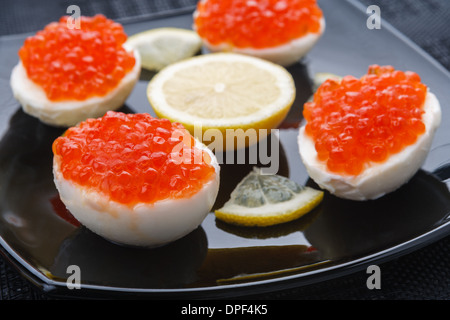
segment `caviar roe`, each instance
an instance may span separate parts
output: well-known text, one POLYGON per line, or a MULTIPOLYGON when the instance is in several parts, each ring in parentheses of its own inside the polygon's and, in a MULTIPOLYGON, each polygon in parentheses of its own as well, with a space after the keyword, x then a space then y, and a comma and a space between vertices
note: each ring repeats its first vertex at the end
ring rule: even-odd
POLYGON ((105 95, 117 86, 121 79, 135 66, 135 59, 132 52, 127 52, 122 46, 127 38, 122 26, 102 15, 97 15, 93 17, 80 17, 80 28, 69 28, 67 16, 62 17, 59 22, 53 22, 49 24, 35 35, 27 38, 19 51, 19 56, 29 78, 43 89, 50 101, 76 100, 84 100, 91 97, 105 95))
POLYGON ((208 0, 199 1, 194 21, 198 34, 212 45, 217 45, 225 43, 238 48, 253 48, 257 49, 274 47, 288 43, 309 33, 319 33, 321 26, 320 21, 324 15, 315 0, 267 0, 263 1, 253 0, 208 0))
POLYGON ((195 140, 180 123, 172 123, 168 120, 155 118, 147 114, 127 114, 110 111, 100 119, 89 119, 75 127, 69 128, 63 136, 57 138, 53 144, 53 152, 60 165, 60 169, 64 178, 84 187, 88 187, 107 196, 112 200, 127 205, 133 205, 137 203, 153 203, 159 200, 167 199, 186 198, 198 192, 206 182, 210 181, 216 172, 208 153, 194 146, 195 140))
POLYGON ((396 154, 408 146, 414 144, 420 135, 424 133, 426 129, 422 119, 427 88, 416 73, 399 71, 390 66, 371 65, 367 74, 360 79, 350 76, 344 77, 341 81, 327 80, 319 88, 315 94, 313 101, 305 103, 303 114, 307 121, 306 132, 314 141, 319 161, 325 161, 328 169, 332 172, 340 174, 357 175, 372 163, 381 163, 386 161, 390 155, 396 154))

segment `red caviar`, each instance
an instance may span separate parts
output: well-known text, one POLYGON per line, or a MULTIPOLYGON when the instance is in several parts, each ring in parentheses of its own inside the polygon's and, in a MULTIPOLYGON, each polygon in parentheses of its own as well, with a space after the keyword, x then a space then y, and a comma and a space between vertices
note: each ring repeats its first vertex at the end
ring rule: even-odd
POLYGON ((159 200, 167 199, 186 198, 198 192, 203 186, 205 182, 210 181, 215 173, 215 169, 208 154, 194 146, 194 138, 178 123, 172 123, 168 120, 155 118, 147 114, 127 114, 110 111, 100 119, 89 119, 75 127, 69 128, 63 136, 57 138, 53 144, 53 152, 60 165, 60 169, 64 178, 84 187, 91 188, 110 197, 111 200, 128 205, 133 205, 137 203, 153 203, 159 200))
POLYGON ((267 0, 263 1, 253 0, 207 0, 198 2, 196 15, 194 21, 198 34, 212 45, 217 45, 225 43, 238 48, 253 48, 257 49, 273 47, 288 43, 309 33, 319 33, 321 26, 320 21, 324 15, 315 0, 267 0))
POLYGON ((353 175, 359 175, 369 163, 381 163, 387 160, 389 156, 399 152, 408 146, 414 144, 420 135, 424 133, 426 129, 422 119, 427 89, 416 73, 399 71, 390 66, 371 65, 367 74, 360 79, 350 76, 343 77, 342 81, 328 80, 321 85, 315 94, 313 101, 305 103, 303 114, 307 121, 306 132, 315 142, 315 147, 320 161, 325 161, 329 170, 335 173, 353 175))
POLYGON ((19 56, 29 78, 44 90, 49 100, 55 101, 70 100, 84 100, 91 97, 105 95, 117 86, 126 73, 130 71, 136 63, 132 52, 127 52, 122 46, 127 37, 121 25, 100 14, 93 17, 80 17, 80 28, 68 28, 68 16, 62 17, 59 22, 54 22, 49 24, 35 35, 27 38, 19 51, 19 56))

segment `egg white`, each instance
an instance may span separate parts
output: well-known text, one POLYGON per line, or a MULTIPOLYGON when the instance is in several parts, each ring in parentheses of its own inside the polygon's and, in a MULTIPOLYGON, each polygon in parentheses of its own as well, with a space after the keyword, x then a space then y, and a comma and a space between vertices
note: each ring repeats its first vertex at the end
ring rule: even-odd
POLYGON ((345 176, 330 172, 326 167, 326 163, 317 159, 317 153, 315 149, 314 142, 309 136, 305 134, 305 125, 300 128, 298 139, 299 152, 303 162, 310 177, 322 188, 327 190, 331 193, 338 197, 353 200, 361 201, 379 198, 397 189, 411 179, 423 164, 427 156, 431 146, 434 134, 441 122, 441 111, 440 104, 436 96, 432 93, 428 91, 424 106, 425 113, 423 115, 422 119, 426 127, 426 131, 417 140, 414 144, 407 147, 400 152, 390 156, 384 163, 373 163, 360 174, 356 176, 345 175, 345 176))
POLYGON ((309 33, 303 36, 293 40, 285 44, 273 47, 260 49, 250 48, 239 48, 227 43, 223 43, 218 45, 211 45, 205 38, 201 38, 205 47, 212 52, 232 52, 249 55, 267 60, 278 64, 287 67, 297 62, 309 52, 316 44, 324 32, 326 27, 325 19, 321 17, 320 24, 321 27, 318 33, 309 33))
POLYGON ((129 95, 132 91, 139 77, 141 68, 141 58, 137 50, 132 50, 136 61, 133 69, 128 72, 115 88, 104 96, 100 97, 94 97, 81 101, 71 100, 54 102, 48 99, 43 89, 29 78, 25 69, 21 61, 14 67, 11 74, 10 83, 14 96, 20 103, 24 112, 39 119, 46 124, 59 127, 68 127, 73 126, 89 118, 96 118, 104 115, 107 111, 116 110, 122 106, 129 95))
POLYGON ((188 234, 199 226, 210 211, 217 197, 220 181, 220 168, 214 154, 204 145, 197 141, 195 146, 207 152, 211 158, 211 162, 215 169, 215 176, 209 181, 195 194, 189 198, 171 199, 160 200, 152 204, 139 203, 132 207, 121 204, 94 190, 80 186, 64 178, 60 170, 60 160, 54 156, 53 167, 54 181, 62 202, 76 219, 83 225, 95 233, 113 242, 126 245, 149 247, 157 247, 174 241, 188 234))

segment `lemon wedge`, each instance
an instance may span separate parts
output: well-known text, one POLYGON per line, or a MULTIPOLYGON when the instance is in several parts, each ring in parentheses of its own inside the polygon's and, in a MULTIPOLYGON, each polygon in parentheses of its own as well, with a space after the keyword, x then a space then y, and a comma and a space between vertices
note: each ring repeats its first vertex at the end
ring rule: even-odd
POLYGON ((236 187, 231 194, 230 199, 225 203, 223 207, 215 211, 216 218, 228 223, 244 226, 269 226, 288 222, 296 219, 306 214, 316 207, 322 201, 324 192, 310 187, 301 186, 295 182, 285 177, 278 175, 270 175, 262 174, 260 169, 254 168, 236 187))
POLYGON ((168 65, 192 56, 201 50, 202 42, 200 38, 195 31, 186 29, 165 27, 167 28, 158 28, 152 29, 135 34, 128 38, 125 45, 138 51, 141 56, 141 66, 146 69, 153 71, 158 71, 168 65))
MULTIPOLYGON (((147 90, 148 99, 157 116, 181 123, 198 139, 202 141, 202 136, 208 129, 215 129, 220 131, 224 139, 231 130, 239 130, 245 134, 247 130, 272 129, 277 128, 284 119, 293 103, 296 91, 292 76, 285 68, 262 59, 233 53, 212 53, 199 56, 192 57, 170 65, 159 72, 149 83, 147 90)), ((249 144, 238 138, 238 143, 234 144, 222 143, 224 149, 238 148, 249 144)), ((258 136, 250 144, 259 140, 264 134, 258 136)), ((222 149, 217 144, 216 150, 222 149)))

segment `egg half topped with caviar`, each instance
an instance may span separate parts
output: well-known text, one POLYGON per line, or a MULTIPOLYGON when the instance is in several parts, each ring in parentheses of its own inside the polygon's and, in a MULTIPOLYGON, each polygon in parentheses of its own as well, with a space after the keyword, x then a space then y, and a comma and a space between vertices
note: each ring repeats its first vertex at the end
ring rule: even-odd
POLYGON ((206 48, 214 52, 220 51, 242 53, 266 59, 284 66, 289 66, 298 61, 312 49, 325 30, 325 20, 322 12, 315 0, 269 0, 265 1, 249 0, 200 0, 194 15, 194 28, 202 39, 206 48))
POLYGON ((340 80, 327 79, 317 90, 312 101, 305 104, 303 113, 307 124, 301 128, 298 141, 300 154, 310 177, 320 186, 336 196, 353 200, 362 200, 375 199, 395 190, 404 184, 420 169, 430 149, 434 135, 441 121, 441 111, 438 99, 421 81, 419 75, 413 72, 396 70, 391 66, 371 65, 367 74, 359 79, 348 75, 340 80))
POLYGON ((168 120, 155 118, 147 114, 126 114, 109 110, 105 116, 97 119, 89 119, 67 130, 64 135, 56 139, 53 144, 54 161, 53 165, 54 179, 62 201, 77 220, 92 231, 114 242, 130 245, 153 247, 169 243, 186 235, 198 227, 209 212, 215 201, 219 186, 219 166, 213 153, 205 146, 195 139, 179 123, 172 123, 168 120))
POLYGON ((121 107, 131 92, 140 74, 140 58, 138 52, 123 47, 127 37, 121 25, 100 14, 93 17, 80 17, 79 26, 71 24, 68 16, 64 16, 57 22, 50 23, 42 30, 27 38, 18 53, 20 58, 19 62, 12 71, 10 82, 15 97, 21 104, 24 111, 50 125, 67 127, 91 117, 98 117, 104 115, 107 110, 115 110, 121 107))

